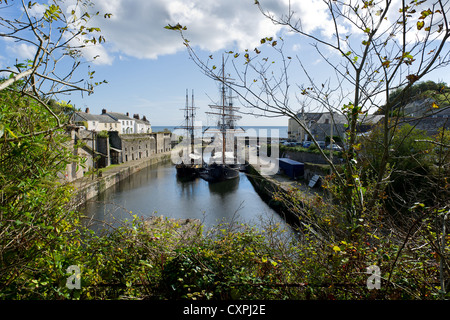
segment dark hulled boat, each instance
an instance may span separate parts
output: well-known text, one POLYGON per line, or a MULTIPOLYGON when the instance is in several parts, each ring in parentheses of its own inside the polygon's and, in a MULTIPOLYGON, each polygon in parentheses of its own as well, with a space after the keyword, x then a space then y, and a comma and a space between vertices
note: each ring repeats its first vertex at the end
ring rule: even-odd
POLYGON ((200 172, 200 177, 205 180, 209 182, 217 182, 224 181, 237 178, 239 177, 239 170, 240 166, 236 164, 224 164, 226 165, 214 163, 209 165, 209 166, 200 172))
POLYGON ((233 106, 231 91, 227 97, 225 85, 228 79, 225 78, 224 63, 223 61, 222 64, 221 93, 221 103, 209 106, 214 112, 206 112, 209 114, 219 116, 219 119, 217 129, 209 130, 209 132, 214 132, 221 138, 222 144, 222 148, 221 152, 215 152, 215 155, 211 157, 208 165, 200 171, 200 177, 209 182, 217 182, 234 179, 238 178, 241 166, 237 163, 235 151, 226 151, 226 138, 235 140, 233 133, 244 131, 241 129, 237 129, 235 125, 235 120, 242 118, 234 113, 239 109, 233 106))
POLYGON ((177 175, 180 179, 185 180, 194 179, 199 176, 199 171, 202 166, 198 164, 196 160, 201 159, 200 155, 195 154, 194 141, 194 119, 195 113, 194 100, 194 96, 192 93, 192 103, 189 107, 188 95, 188 91, 186 89, 186 105, 184 109, 185 113, 185 124, 178 128, 182 128, 186 130, 186 138, 190 138, 190 142, 188 150, 183 150, 188 152, 188 157, 187 161, 176 165, 177 175))

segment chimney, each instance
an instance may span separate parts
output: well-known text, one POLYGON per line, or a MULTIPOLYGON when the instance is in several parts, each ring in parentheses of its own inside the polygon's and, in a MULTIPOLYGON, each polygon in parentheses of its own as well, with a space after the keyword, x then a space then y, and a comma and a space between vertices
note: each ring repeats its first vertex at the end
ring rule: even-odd
POLYGON ((85 109, 85 113, 89 113, 89 108, 88 107, 85 109))
POLYGON ((102 109, 102 114, 106 114, 107 110, 106 109, 102 109))
POLYGON ((129 112, 126 112, 126 116, 129 116, 129 112))
POLYGON ((140 119, 139 114, 134 114, 133 117, 134 118, 138 120, 140 119))
POLYGON ((147 121, 145 114, 142 119, 143 121, 147 121))

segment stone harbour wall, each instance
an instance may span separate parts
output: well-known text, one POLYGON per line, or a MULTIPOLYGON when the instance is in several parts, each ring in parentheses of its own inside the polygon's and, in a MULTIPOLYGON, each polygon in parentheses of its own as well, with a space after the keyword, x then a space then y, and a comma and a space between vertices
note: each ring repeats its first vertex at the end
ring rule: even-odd
POLYGON ((97 174, 93 179, 90 175, 74 181, 72 183, 75 189, 76 196, 72 199, 71 207, 76 207, 91 199, 92 199, 107 189, 125 179, 131 175, 151 165, 167 161, 170 161, 170 152, 166 152, 164 153, 151 155, 152 157, 140 160, 130 161, 111 168, 102 169, 101 174, 97 174))

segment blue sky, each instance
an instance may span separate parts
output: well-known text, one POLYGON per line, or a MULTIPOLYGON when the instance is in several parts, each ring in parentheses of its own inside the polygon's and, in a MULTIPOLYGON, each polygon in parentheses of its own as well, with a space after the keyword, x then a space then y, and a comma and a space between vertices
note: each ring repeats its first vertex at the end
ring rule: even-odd
MULTIPOLYGON (((295 57, 300 57, 317 84, 331 76, 330 70, 307 40, 289 34, 281 27, 275 25, 261 14, 253 0, 95 0, 95 11, 112 13, 111 19, 99 19, 93 23, 100 27, 106 40, 105 44, 85 49, 85 57, 89 59, 97 55, 101 56, 89 65, 95 72, 95 81, 109 81, 95 89, 95 93, 90 96, 73 95, 60 97, 83 110, 88 106, 91 113, 100 113, 103 108, 109 111, 145 115, 154 126, 174 126, 182 123, 186 89, 194 91, 198 119, 207 124, 209 120, 203 112, 208 111, 208 104, 218 101, 219 95, 217 83, 205 76, 189 57, 181 38, 177 32, 166 30, 164 26, 178 23, 187 26, 186 36, 197 53, 206 60, 211 53, 215 58, 210 62, 219 66, 222 53, 226 51, 242 52, 248 48, 251 53, 256 46, 271 60, 277 59, 272 49, 260 45, 261 38, 283 36, 286 56, 293 56, 292 63, 296 64, 295 57)), ((304 29, 326 39, 331 37, 334 27, 322 0, 291 0, 291 6, 302 19, 302 25, 304 29)), ((16 58, 25 58, 31 54, 28 45, 0 41, 0 64, 3 68, 16 58)), ((299 111, 300 105, 296 99, 300 91, 296 85, 307 84, 307 79, 298 64, 291 67, 289 75, 291 95, 290 108, 299 111)), ((287 126, 287 117, 268 118, 244 115, 240 125, 264 125, 287 126)), ((277 14, 287 13, 289 0, 260 0, 264 7, 277 14)), ((444 68, 431 74, 428 78, 450 82, 444 68)), ((341 31, 359 35, 348 25, 339 25, 341 31)), ((324 49, 326 57, 333 60, 339 57, 324 49)), ((68 9, 75 0, 66 0, 65 4, 68 9)), ((239 67, 244 67, 243 59, 235 61, 239 67)), ((272 68, 278 71, 281 66, 278 62, 272 68)), ((15 2, 16 10, 20 11, 19 2, 15 2)), ((38 1, 38 3, 50 3, 47 1, 38 1)), ((315 105, 311 103, 310 108, 315 109, 315 105)), ((226 68, 232 68, 230 62, 226 68)))

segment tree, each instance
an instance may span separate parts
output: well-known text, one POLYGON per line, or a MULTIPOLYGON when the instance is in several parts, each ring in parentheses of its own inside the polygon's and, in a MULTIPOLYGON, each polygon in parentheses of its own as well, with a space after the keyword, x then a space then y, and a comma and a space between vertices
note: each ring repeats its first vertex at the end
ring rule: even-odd
MULTIPOLYGON (((104 82, 93 82, 94 72, 88 66, 86 77, 77 79, 81 67, 85 65, 82 48, 106 41, 98 28, 91 26, 92 19, 101 14, 89 12, 91 2, 78 0, 68 9, 64 1, 52 0, 49 5, 30 2, 26 4, 24 0, 20 0, 20 4, 23 14, 18 10, 11 16, 7 14, 0 16, 0 38, 13 40, 17 44, 26 46, 33 54, 33 58, 22 61, 17 61, 15 65, 0 70, 0 72, 9 74, 9 78, 0 82, 0 91, 5 90, 14 85, 15 90, 20 90, 22 95, 32 98, 43 106, 48 114, 56 120, 56 126, 47 129, 47 133, 61 128, 65 125, 49 106, 51 99, 75 92, 91 94, 95 86, 104 82), (61 65, 66 65, 62 69, 61 65), (69 64, 68 59, 72 60, 69 64)), ((0 10, 4 10, 11 6, 7 0, 1 0, 0 5, 0 10)), ((22 137, 7 137, 5 141, 13 141, 22 137)), ((38 134, 42 132, 34 132, 27 135, 38 134)), ((109 18, 110 14, 105 14, 104 18, 109 18)))
POLYGON ((86 78, 76 79, 83 64, 82 50, 84 46, 104 41, 103 36, 96 36, 100 30, 89 25, 91 16, 98 15, 89 13, 89 1, 75 1, 68 12, 63 1, 54 0, 48 5, 21 1, 17 16, 8 16, 6 9, 13 7, 7 1, 0 0, 0 12, 6 13, 0 16, 0 38, 12 40, 33 50, 34 58, 10 66, 0 71, 10 77, 0 80, 0 298, 41 298, 71 297, 65 285, 67 267, 74 262, 69 258, 77 255, 80 244, 81 216, 71 208, 72 186, 61 183, 60 178, 69 163, 78 161, 68 146, 70 136, 64 130, 75 108, 65 102, 56 102, 61 95, 78 92, 91 94, 95 85, 92 81, 94 72, 88 69, 86 78))
MULTIPOLYGON (((450 90, 444 82, 436 83, 430 80, 431 81, 424 81, 416 83, 407 90, 400 88, 391 91, 389 98, 393 101, 397 101, 396 104, 392 108, 391 112, 397 112, 410 102, 426 99, 431 99, 435 104, 429 103, 429 107, 440 108, 438 111, 442 111, 449 108, 450 102, 450 90)), ((376 111, 376 114, 384 114, 383 112, 384 107, 383 106, 376 111)))
MULTIPOLYGON (((412 203, 425 203, 430 206, 433 202, 431 195, 436 192, 435 184, 431 183, 433 172, 433 166, 436 155, 434 151, 434 145, 426 141, 428 137, 425 131, 415 128, 407 123, 396 128, 392 133, 391 154, 388 162, 390 183, 386 191, 386 200, 389 204, 388 209, 393 214, 398 212, 405 213, 410 209, 412 203)), ((364 138, 362 142, 362 149, 359 155, 361 164, 365 169, 364 180, 370 180, 370 174, 378 175, 377 171, 380 166, 380 162, 382 158, 383 150, 382 140, 384 135, 383 126, 377 125, 371 132, 369 136, 364 138)))
MULTIPOLYGON (((286 53, 284 37, 267 37, 261 39, 261 46, 243 53, 228 51, 232 62, 234 83, 226 82, 244 104, 250 107, 249 113, 262 116, 287 116, 295 120, 309 136, 313 136, 298 113, 312 105, 329 113, 342 113, 347 119, 347 132, 345 142, 343 170, 333 164, 322 150, 317 149, 330 165, 332 174, 323 182, 333 196, 333 201, 317 201, 311 209, 304 208, 303 199, 281 194, 280 199, 294 210, 314 232, 306 231, 306 239, 311 234, 319 240, 312 250, 316 254, 340 255, 342 245, 347 246, 351 242, 352 252, 365 252, 367 258, 373 254, 386 276, 382 286, 396 290, 404 285, 406 296, 424 297, 422 292, 432 292, 442 298, 449 290, 447 281, 450 271, 448 256, 449 239, 448 235, 448 167, 443 159, 448 159, 448 145, 444 129, 439 139, 427 138, 412 128, 400 127, 401 112, 395 109, 408 103, 411 90, 435 70, 449 66, 450 10, 449 1, 433 0, 426 1, 384 0, 357 1, 347 0, 322 0, 329 23, 325 34, 305 26, 305 20, 293 10, 296 4, 290 2, 285 14, 276 13, 265 8, 262 1, 255 0, 255 4, 267 19, 290 33, 289 38, 306 39, 311 43, 322 63, 328 67, 327 79, 318 81, 314 69, 302 54, 293 57, 286 53), (357 134, 358 125, 370 119, 369 112, 377 110, 384 116, 378 129, 374 157, 364 159, 366 149, 357 134), (388 219, 389 204, 388 191, 398 196, 395 200, 403 212, 398 220, 388 219), (423 180, 420 185, 399 189, 405 175, 411 181, 423 180), (305 75, 305 83, 291 84, 292 75, 301 72, 305 75), (431 193, 432 198, 422 202, 421 190, 431 193), (275 54, 276 58, 269 60, 267 52, 275 54), (437 146, 431 154, 435 160, 428 153, 432 145, 437 146), (433 285, 438 277, 440 281, 440 288, 433 285), (414 165, 414 169, 402 167, 408 163, 414 165), (331 253, 325 248, 334 248, 331 253), (397 176, 395 183, 390 179, 397 176), (294 89, 296 99, 292 99, 294 89), (368 168, 374 173, 369 175, 368 168)), ((215 57, 203 58, 194 50, 194 45, 187 39, 188 27, 177 24, 166 27, 179 33, 192 59, 209 78, 220 81, 220 76, 213 62, 215 57)), ((341 259, 337 270, 359 273, 362 259, 341 259)), ((437 103, 432 107, 441 110, 446 106, 437 103)), ((444 88, 442 101, 449 101, 444 88)))
MULTIPOLYGON (((290 3, 286 14, 277 15, 266 9, 262 3, 254 1, 260 12, 273 23, 282 27, 302 39, 309 40, 334 77, 326 81, 317 83, 308 68, 308 63, 299 56, 295 59, 286 55, 283 48, 284 38, 261 38, 261 47, 254 50, 246 50, 244 54, 228 51, 233 60, 235 83, 225 83, 236 93, 245 104, 251 107, 251 113, 263 116, 287 116, 296 120, 309 136, 313 136, 298 114, 299 107, 306 107, 312 103, 330 113, 339 112, 348 118, 348 127, 344 154, 346 170, 340 171, 319 147, 320 152, 332 168, 335 183, 343 196, 347 222, 354 225, 365 211, 370 211, 388 185, 387 174, 394 132, 397 126, 396 118, 391 119, 391 110, 400 101, 401 94, 392 100, 390 95, 393 90, 407 91, 416 83, 435 69, 447 66, 450 61, 448 42, 450 35, 448 2, 439 0, 429 1, 341 1, 323 0, 328 16, 333 23, 331 38, 303 28, 302 17, 297 15, 290 3), (360 169, 357 162, 360 145, 357 140, 357 125, 366 119, 370 110, 381 105, 384 116, 382 144, 375 185, 370 197, 364 197, 360 189, 360 169), (299 104, 294 104, 290 96, 292 88, 289 75, 295 63, 299 66, 293 72, 303 71, 309 82, 305 84, 297 84, 299 104), (263 53, 263 49, 272 50, 279 56, 277 64, 269 61, 263 53), (329 55, 330 51, 336 54, 329 55)), ((202 59, 196 52, 186 36, 187 28, 178 24, 167 28, 179 32, 193 60, 208 77, 220 81, 220 77, 210 59, 202 59)))

